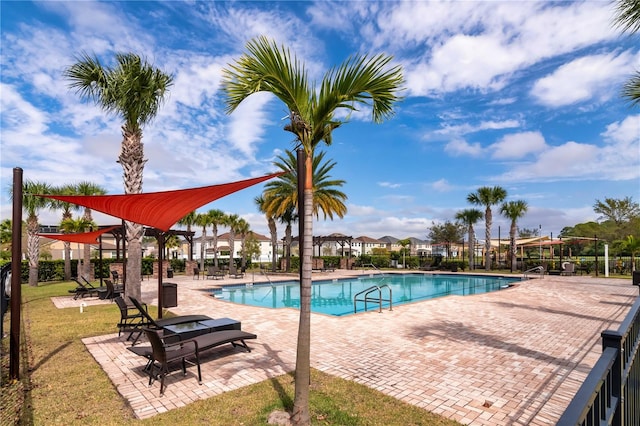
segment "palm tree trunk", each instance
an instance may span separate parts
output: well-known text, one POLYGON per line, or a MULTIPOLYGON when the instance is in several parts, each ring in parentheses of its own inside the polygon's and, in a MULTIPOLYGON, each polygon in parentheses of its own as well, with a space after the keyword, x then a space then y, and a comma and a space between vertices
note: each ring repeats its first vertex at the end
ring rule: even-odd
MULTIPOLYGON (((143 152, 142 133, 140 129, 132 128, 126 124, 122 128, 122 133, 123 137, 120 154, 118 160, 123 169, 123 173, 125 194, 136 194, 142 192, 142 180, 145 161, 143 152)), ((141 239, 143 235, 144 229, 142 225, 125 220, 127 247, 126 272, 125 297, 132 296, 140 300, 141 290, 141 272, 142 250, 141 239)))
POLYGON ((29 269, 29 286, 37 287, 38 283, 39 248, 39 238, 37 234, 38 230, 38 223, 37 218, 28 218, 27 221, 27 246, 29 269))
POLYGON ((510 245, 511 267, 511 272, 512 272, 517 269, 516 258, 516 233, 517 229, 515 221, 512 221, 510 229, 510 245))
POLYGON ((272 272, 276 272, 277 260, 277 230, 274 218, 269 218, 268 224, 270 231, 271 240, 272 248, 272 272))
POLYGON ((485 270, 487 271, 491 270, 491 252, 490 254, 491 246, 491 235, 492 215, 491 208, 487 207, 485 214, 485 220, 486 218, 485 227, 485 270))
MULTIPOLYGON (((88 280, 92 280, 90 273, 90 248, 91 248, 90 244, 84 244, 83 246, 82 275, 88 280)), ((89 224, 92 220, 91 210, 89 208, 85 208, 83 218, 89 224)), ((90 232, 92 229, 85 229, 85 232, 90 232)))
POLYGON ((64 251, 65 255, 64 264, 64 277, 65 281, 70 281, 71 279, 71 258, 70 260, 71 254, 71 243, 65 241, 64 244, 64 251))
POLYGON ((304 198, 304 228, 303 245, 301 253, 300 315, 297 345, 297 351, 295 375, 295 394, 293 411, 291 419, 294 425, 310 425, 309 399, 310 389, 310 312, 312 273, 312 238, 313 234, 312 227, 312 203, 313 199, 312 180, 312 155, 307 155, 305 164, 306 168, 304 198))
POLYGON ((473 270, 474 268, 473 262, 474 256, 474 239, 473 232, 474 234, 473 226, 471 225, 470 224, 468 229, 469 245, 468 257, 469 263, 469 270, 473 270))

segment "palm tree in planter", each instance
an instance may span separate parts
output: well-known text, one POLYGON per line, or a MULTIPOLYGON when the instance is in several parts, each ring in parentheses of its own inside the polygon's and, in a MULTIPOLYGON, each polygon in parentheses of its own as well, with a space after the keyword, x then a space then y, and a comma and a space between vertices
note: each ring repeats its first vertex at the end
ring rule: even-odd
POLYGON ((470 271, 475 269, 474 261, 475 251, 475 233, 474 226, 477 222, 483 218, 483 214, 480 210, 476 209, 464 209, 464 210, 457 212, 454 218, 459 221, 467 227, 469 246, 468 255, 469 267, 470 271))
POLYGON ((38 285, 39 251, 40 250, 39 223, 38 215, 40 210, 51 207, 51 203, 49 199, 42 197, 35 196, 35 194, 43 195, 52 193, 52 189, 47 183, 27 180, 23 184, 23 209, 27 215, 26 223, 27 225, 27 254, 29 265, 29 285, 34 287, 38 285))
POLYGON ((528 209, 528 203, 519 199, 518 201, 510 201, 505 203, 499 208, 502 215, 511 220, 510 227, 510 248, 509 252, 511 261, 511 272, 517 269, 516 260, 516 242, 517 220, 524 216, 528 209))
POLYGON ((310 305, 312 274, 312 241, 313 189, 312 168, 315 149, 322 142, 330 145, 332 141, 332 132, 349 119, 350 115, 346 113, 344 120, 335 117, 337 111, 354 111, 359 104, 370 108, 374 122, 380 122, 393 115, 394 104, 400 99, 399 94, 403 81, 401 66, 389 66, 392 58, 386 55, 368 56, 353 55, 339 66, 331 68, 322 79, 319 88, 309 82, 306 69, 291 52, 262 36, 247 43, 247 52, 223 71, 223 89, 226 94, 227 113, 231 113, 250 95, 259 92, 270 92, 285 104, 289 112, 289 121, 284 129, 294 134, 296 144, 304 153, 305 168, 304 185, 304 204, 298 206, 304 228, 301 255, 301 297, 295 380, 295 392, 292 421, 296 425, 310 425, 309 401, 310 375, 310 305))
MULTIPOLYGON (((165 73, 149 64, 139 56, 133 53, 117 53, 116 64, 113 68, 103 66, 97 58, 84 54, 79 57, 77 62, 64 70, 64 76, 70 80, 70 87, 76 90, 83 100, 91 100, 106 112, 123 119, 121 151, 118 160, 123 169, 125 194, 142 193, 143 172, 145 161, 142 140, 142 128, 155 118, 173 80, 172 76, 165 73)), ((140 299, 142 268, 142 248, 141 241, 144 230, 142 225, 126 221, 127 258, 126 267, 127 284, 125 297, 131 296, 140 299)))
POLYGON ((472 204, 485 206, 485 270, 489 271, 491 268, 491 237, 492 215, 492 211, 491 207, 500 203, 506 198, 507 194, 506 190, 498 185, 493 187, 482 187, 477 190, 477 192, 469 194, 466 200, 472 204))

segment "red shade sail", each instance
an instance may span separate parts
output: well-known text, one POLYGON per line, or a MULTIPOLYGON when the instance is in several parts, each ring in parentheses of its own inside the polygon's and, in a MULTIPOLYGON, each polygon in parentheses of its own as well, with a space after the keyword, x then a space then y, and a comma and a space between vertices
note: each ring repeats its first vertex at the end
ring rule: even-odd
POLYGON ((112 195, 80 196, 54 195, 37 195, 39 196, 58 200, 78 205, 116 217, 162 230, 167 231, 178 221, 190 212, 217 199, 262 182, 284 174, 284 171, 272 174, 230 183, 187 189, 149 193, 112 195))
POLYGON ((95 231, 82 233, 60 234, 36 234, 42 237, 64 241, 68 242, 72 242, 86 244, 90 244, 97 243, 99 236, 112 230, 120 227, 122 225, 117 225, 95 231))

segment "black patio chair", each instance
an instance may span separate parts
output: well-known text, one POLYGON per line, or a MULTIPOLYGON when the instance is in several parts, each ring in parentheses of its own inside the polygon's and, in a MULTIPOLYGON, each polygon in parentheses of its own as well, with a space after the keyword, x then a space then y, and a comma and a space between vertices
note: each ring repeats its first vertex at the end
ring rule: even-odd
POLYGON ((136 336, 133 340, 133 344, 135 344, 143 332, 143 327, 150 324, 144 320, 147 318, 141 313, 146 311, 146 305, 139 304, 140 307, 127 305, 125 301, 121 296, 118 296, 113 299, 119 307, 121 318, 117 326, 119 330, 118 337, 124 332, 129 332, 126 341, 132 339, 133 335, 136 334, 136 336))
POLYGON ((180 342, 170 343, 165 342, 160 336, 160 331, 148 328, 143 328, 145 334, 151 344, 152 351, 149 366, 149 387, 157 377, 154 373, 155 367, 159 370, 157 376, 160 380, 161 384, 160 389, 160 396, 164 395, 165 385, 165 378, 169 373, 169 363, 180 360, 182 367, 183 375, 186 376, 186 364, 189 363, 197 366, 198 374, 198 384, 202 384, 201 370, 199 360, 198 347, 195 341, 189 340, 180 342), (188 360, 188 358, 195 358, 195 362, 188 360))
POLYGON ((87 296, 98 296, 98 289, 95 287, 88 281, 83 277, 82 278, 85 283, 83 283, 76 277, 72 277, 72 279, 77 285, 76 289, 70 290, 69 289, 69 293, 74 293, 74 300, 80 298, 87 296))

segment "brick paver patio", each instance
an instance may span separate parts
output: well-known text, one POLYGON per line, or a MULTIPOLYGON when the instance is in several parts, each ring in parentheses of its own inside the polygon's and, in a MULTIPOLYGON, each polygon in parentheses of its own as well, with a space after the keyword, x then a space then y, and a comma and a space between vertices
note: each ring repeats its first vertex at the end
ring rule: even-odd
MULTIPOLYGON (((521 282, 508 290, 470 296, 453 296, 395 307, 393 311, 371 312, 340 318, 312 314, 312 367, 327 373, 363 384, 403 401, 468 425, 550 425, 556 422, 601 353, 600 333, 606 329, 616 329, 639 293, 630 281, 582 277, 548 277, 521 282)), ((84 339, 84 343, 139 418, 144 418, 234 389, 262 381, 295 370, 298 311, 291 309, 271 309, 242 306, 215 299, 201 289, 227 283, 252 282, 249 274, 246 279, 198 280, 180 276, 167 281, 178 282, 178 307, 170 309, 177 314, 204 313, 214 318, 229 317, 242 321, 242 329, 257 334, 259 339, 248 341, 253 352, 245 353, 228 345, 208 352, 202 359, 203 384, 198 386, 194 368, 189 368, 187 378, 177 372, 166 378, 168 386, 164 397, 159 397, 159 382, 149 388, 143 369, 146 361, 126 350, 126 342, 115 334, 84 339)), ((157 284, 153 281, 143 281, 143 301, 155 304, 157 284)), ((314 280, 363 272, 338 270, 333 273, 314 275, 314 280)))

